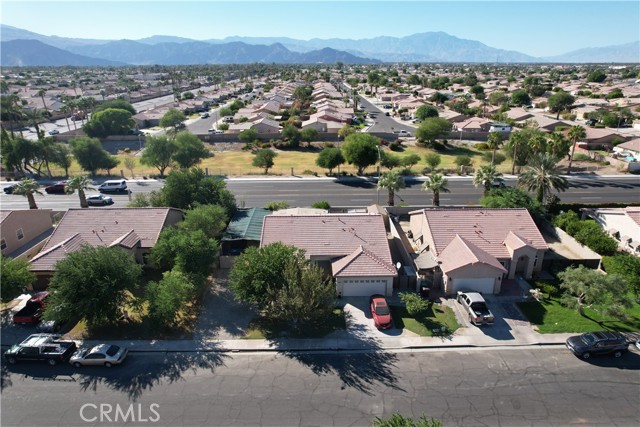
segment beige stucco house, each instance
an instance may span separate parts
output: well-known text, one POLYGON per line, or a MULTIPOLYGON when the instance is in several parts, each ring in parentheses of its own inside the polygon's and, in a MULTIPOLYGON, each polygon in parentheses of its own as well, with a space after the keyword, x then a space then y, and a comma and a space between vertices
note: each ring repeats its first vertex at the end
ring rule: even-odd
POLYGON ((4 210, 0 211, 0 246, 2 254, 8 257, 30 259, 44 246, 46 239, 50 236, 53 231, 52 211, 49 209, 34 209, 32 210, 4 210))

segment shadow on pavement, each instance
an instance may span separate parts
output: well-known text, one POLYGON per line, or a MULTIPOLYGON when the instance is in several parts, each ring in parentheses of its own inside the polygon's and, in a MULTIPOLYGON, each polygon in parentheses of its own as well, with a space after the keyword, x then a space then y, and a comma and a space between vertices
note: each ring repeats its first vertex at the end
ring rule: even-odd
POLYGON ((358 179, 352 178, 350 179, 339 179, 335 181, 338 185, 339 184, 350 187, 357 188, 375 189, 378 185, 376 183, 368 181, 365 179, 358 179))
POLYGON ((586 360, 582 359, 577 356, 574 356, 581 361, 596 366, 606 368, 612 368, 637 371, 640 370, 640 354, 630 351, 628 351, 619 358, 615 358, 611 355, 593 356, 586 360))
POLYGON ((367 336, 367 331, 363 329, 359 330, 350 329, 350 348, 361 349, 361 352, 351 351, 344 353, 319 354, 315 353, 290 351, 282 351, 281 354, 295 360, 309 368, 315 375, 337 375, 343 383, 342 389, 350 387, 370 396, 379 394, 379 390, 385 389, 389 387, 395 390, 404 391, 398 384, 398 380, 394 372, 398 358, 395 354, 384 352, 378 339, 367 336))

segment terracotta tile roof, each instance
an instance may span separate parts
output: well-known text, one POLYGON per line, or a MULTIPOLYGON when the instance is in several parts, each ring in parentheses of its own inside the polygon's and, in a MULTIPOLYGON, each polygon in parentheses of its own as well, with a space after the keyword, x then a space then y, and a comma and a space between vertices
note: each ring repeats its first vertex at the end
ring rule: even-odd
POLYGON ((130 230, 130 231, 114 241, 110 246, 121 246, 130 249, 138 245, 140 241, 140 237, 136 234, 134 230, 130 230))
POLYGON ((76 251, 89 244, 80 236, 78 232, 54 246, 44 249, 33 258, 32 257, 30 268, 31 271, 53 271, 56 263, 65 258, 68 254, 76 251))
POLYGON ((513 249, 519 249, 523 247, 529 246, 533 246, 531 241, 517 234, 510 230, 503 243, 507 246, 513 249))
POLYGON ((379 258, 384 262, 392 264, 392 260, 385 227, 382 216, 375 214, 329 214, 327 215, 306 215, 276 216, 270 215, 265 217, 262 231, 261 246, 276 242, 280 242, 300 248, 305 250, 307 258, 320 257, 339 257, 349 255, 361 246, 379 258))
POLYGON ((411 214, 425 214, 429 230, 430 238, 425 240, 433 241, 435 254, 439 255, 457 234, 484 251, 499 259, 508 259, 510 255, 504 243, 509 233, 513 232, 521 239, 537 249, 549 249, 527 210, 523 208, 507 209, 493 208, 427 208, 422 210, 411 212, 411 214))
POLYGON ((133 230, 140 237, 141 248, 150 248, 154 246, 170 212, 174 208, 133 208, 81 209, 69 209, 63 217, 43 249, 45 251, 55 246, 76 234, 80 235, 87 243, 93 246, 107 246, 133 230))
POLYGON ((379 276, 396 276, 397 272, 392 264, 381 259, 370 251, 363 248, 363 246, 359 246, 354 252, 332 263, 332 271, 334 276, 339 277, 379 276))
POLYGON ((475 245, 469 241, 456 234, 437 259, 441 262, 440 266, 443 272, 446 273, 468 265, 486 264, 506 273, 506 270, 495 257, 475 245))

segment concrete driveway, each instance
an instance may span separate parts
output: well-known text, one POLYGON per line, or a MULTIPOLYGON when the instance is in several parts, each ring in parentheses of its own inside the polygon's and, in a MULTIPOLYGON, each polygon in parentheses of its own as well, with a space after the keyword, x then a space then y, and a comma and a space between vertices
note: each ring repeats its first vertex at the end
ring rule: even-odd
MULTIPOLYGON (((360 338, 406 337, 417 336, 416 334, 407 330, 401 330, 394 327, 388 330, 379 330, 374 326, 369 307, 369 297, 342 297, 339 301, 343 308, 346 322, 346 334, 351 337, 360 338)), ((393 301, 393 296, 386 299, 390 305, 393 301)))

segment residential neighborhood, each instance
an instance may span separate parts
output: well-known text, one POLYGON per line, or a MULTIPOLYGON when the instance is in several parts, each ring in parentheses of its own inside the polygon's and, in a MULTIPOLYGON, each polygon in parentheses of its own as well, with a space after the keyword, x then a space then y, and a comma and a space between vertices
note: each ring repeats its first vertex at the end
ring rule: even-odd
POLYGON ((640 355, 640 64, 626 61, 566 61, 550 54, 533 57, 469 41, 465 50, 496 60, 437 61, 446 45, 459 56, 445 32, 431 47, 432 56, 419 52, 409 37, 399 49, 393 36, 376 38, 383 60, 378 59, 369 39, 327 38, 211 37, 197 41, 172 35, 125 39, 56 37, 33 32, 29 40, 13 39, 29 31, 3 25, 4 64, 0 73, 0 300, 1 368, 3 425, 136 425, 350 425, 384 427, 471 425, 637 425, 640 355), (12 48, 27 45, 69 65, 18 65, 16 60, 35 60, 24 48, 19 58, 12 48), (118 51, 137 59, 124 63, 118 51), (187 54, 194 61, 170 62, 187 54))

